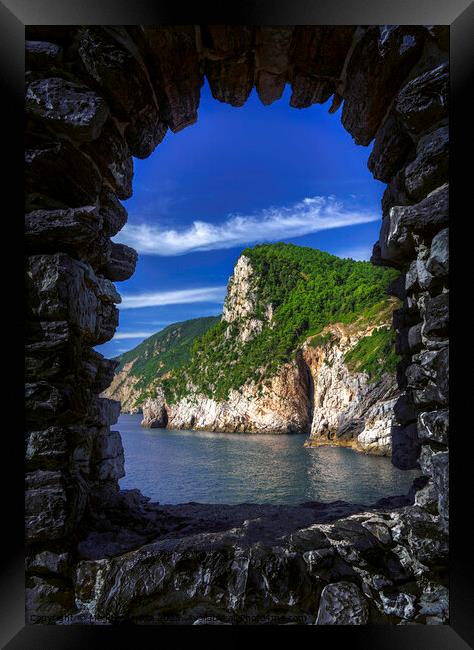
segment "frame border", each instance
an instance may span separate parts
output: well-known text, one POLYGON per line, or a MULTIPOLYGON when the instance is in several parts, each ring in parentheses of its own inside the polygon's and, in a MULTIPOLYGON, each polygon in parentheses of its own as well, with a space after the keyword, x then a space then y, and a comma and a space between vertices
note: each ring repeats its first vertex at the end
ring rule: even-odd
MULTIPOLYGON (((161 1, 157 6, 146 0, 135 0, 133 6, 125 0, 101 0, 100 6, 92 0, 0 0, 0 84, 8 101, 2 102, 6 141, 4 157, 7 175, 5 185, 11 207, 4 212, 10 231, 5 241, 15 238, 18 226, 18 246, 22 248, 23 153, 18 143, 23 141, 24 29, 25 25, 110 24, 193 24, 197 22, 242 24, 450 24, 450 64, 451 76, 450 137, 451 167, 450 213, 462 215, 472 203, 472 163, 465 166, 461 153, 469 141, 474 143, 471 105, 464 97, 473 80, 474 56, 474 1, 467 0, 417 0, 416 4, 409 0, 366 0, 363 4, 348 0, 321 0, 311 3, 306 0, 279 0, 277 6, 273 0, 244 0, 237 7, 199 3, 194 11, 181 13, 175 3, 161 1), (19 213, 15 220, 9 212, 19 213)), ((473 551, 467 514, 472 505, 466 497, 470 492, 474 447, 471 441, 471 454, 467 448, 472 437, 469 430, 459 441, 453 434, 450 442, 451 490, 450 557, 450 626, 360 626, 318 627, 316 634, 330 642, 348 640, 352 648, 395 650, 399 648, 466 650, 474 647, 474 571, 470 559, 473 551)), ((4 490, 4 520, 8 525, 0 571, 0 641, 7 650, 66 648, 70 650, 101 647, 108 643, 121 646, 128 635, 123 626, 26 626, 24 616, 25 595, 23 537, 24 490, 23 475, 23 442, 13 426, 4 428, 4 454, 8 471, 4 490)), ((129 646, 139 643, 142 648, 157 642, 157 626, 126 626, 131 634, 129 646)), ((7 306, 15 304, 15 298, 22 294, 22 271, 8 265, 7 306), (18 277, 18 288, 11 280, 18 277)), ((8 400, 9 409, 22 413, 22 377, 20 371, 17 384, 9 381, 8 400)), ((12 329, 19 335, 23 334, 17 309, 12 323, 10 308, 6 313, 9 325, 8 346, 15 354, 7 372, 19 365, 15 347, 9 343, 12 329)), ((460 403, 469 404, 468 382, 458 382, 455 393, 460 403)), ((465 255, 456 253, 455 266, 473 255, 467 249, 470 239, 455 244, 466 245, 465 255)), ((456 428, 456 417, 451 409, 452 431, 456 428)), ((298 627, 299 633, 309 634, 308 627, 298 627)), ((18 341, 19 355, 23 342, 20 336, 18 341)), ((236 627, 239 633, 248 627, 236 627)), ((456 237, 453 232, 451 251, 456 237)), ((451 303, 451 318, 455 314, 451 303)))

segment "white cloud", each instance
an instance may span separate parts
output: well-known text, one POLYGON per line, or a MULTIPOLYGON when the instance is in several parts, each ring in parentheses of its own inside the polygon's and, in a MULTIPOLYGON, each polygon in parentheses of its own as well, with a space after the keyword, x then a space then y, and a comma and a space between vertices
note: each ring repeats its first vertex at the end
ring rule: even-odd
POLYGON ((130 309, 144 307, 160 306, 178 304, 202 303, 205 302, 222 304, 224 299, 226 291, 226 286, 218 286, 214 287, 204 287, 192 289, 187 289, 136 294, 134 295, 122 295, 122 301, 118 308, 122 309, 130 309))
POLYGON ((181 230, 165 228, 145 223, 135 225, 127 223, 117 236, 117 240, 134 248, 141 254, 166 256, 179 255, 194 251, 203 251, 230 248, 238 245, 292 238, 328 229, 351 226, 377 220, 381 217, 377 212, 356 208, 347 208, 332 195, 309 197, 289 206, 267 208, 258 213, 250 215, 230 214, 224 222, 218 224, 197 220, 190 226, 181 230))
POLYGON ((146 338, 153 335, 156 332, 119 332, 114 335, 113 340, 135 339, 146 338))

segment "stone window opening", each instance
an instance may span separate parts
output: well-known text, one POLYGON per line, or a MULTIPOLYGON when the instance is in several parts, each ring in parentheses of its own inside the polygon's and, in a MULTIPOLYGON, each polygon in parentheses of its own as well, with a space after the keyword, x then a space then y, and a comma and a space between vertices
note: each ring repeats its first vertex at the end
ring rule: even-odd
POLYGON ((272 616, 303 616, 308 623, 326 624, 403 623, 442 623, 447 620, 448 424, 448 193, 447 176, 448 142, 447 91, 449 77, 447 28, 435 26, 340 27, 318 26, 261 27, 210 26, 174 27, 28 27, 26 37, 27 124, 26 155, 27 328, 26 459, 27 614, 31 622, 104 621, 162 622, 171 611, 194 624, 208 617, 237 624, 255 611, 262 622, 272 616), (342 123, 358 144, 366 145, 376 138, 368 169, 388 186, 383 197, 381 233, 372 255, 373 263, 398 268, 402 275, 390 290, 404 302, 394 319, 399 353, 404 357, 396 375, 401 393, 394 410, 399 425, 392 441, 401 467, 419 461, 424 477, 415 487, 414 504, 361 513, 343 509, 329 520, 319 513, 316 525, 296 519, 292 534, 275 526, 261 533, 255 513, 232 533, 219 515, 197 523, 191 510, 183 517, 150 504, 136 491, 122 492, 117 485, 122 463, 119 437, 109 429, 118 417, 117 405, 98 396, 111 382, 115 364, 95 352, 92 347, 110 339, 116 329, 119 297, 113 283, 132 276, 137 253, 110 240, 124 225, 127 215, 119 200, 131 196, 132 156, 147 157, 170 129, 176 131, 196 121, 199 92, 205 74, 215 98, 241 107, 254 85, 263 104, 276 100, 287 82, 292 86, 291 106, 303 107, 333 98, 332 113, 342 104, 342 123))

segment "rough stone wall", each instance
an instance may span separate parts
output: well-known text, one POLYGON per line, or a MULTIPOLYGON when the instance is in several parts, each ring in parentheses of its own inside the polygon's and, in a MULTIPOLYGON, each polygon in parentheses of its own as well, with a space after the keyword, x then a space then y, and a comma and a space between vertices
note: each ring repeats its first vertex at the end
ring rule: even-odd
POLYGON ((380 240, 374 247, 373 262, 399 268, 403 274, 392 290, 405 302, 394 318, 399 351, 404 357, 397 377, 403 393, 395 408, 399 425, 394 433, 394 463, 411 468, 418 459, 428 482, 416 495, 416 503, 434 516, 441 526, 447 526, 448 332, 448 168, 448 28, 428 26, 333 27, 319 26, 271 27, 202 25, 155 27, 39 26, 26 29, 26 129, 25 150, 26 234, 26 513, 28 614, 33 623, 36 615, 59 619, 74 606, 73 570, 77 552, 77 537, 86 520, 119 497, 118 479, 123 475, 123 451, 119 434, 109 430, 119 414, 119 403, 98 397, 112 379, 115 364, 93 351, 93 346, 111 339, 117 326, 119 297, 113 283, 132 276, 137 253, 110 240, 125 224, 128 215, 118 200, 132 196, 133 157, 146 158, 162 140, 168 128, 175 132, 196 121, 201 86, 206 75, 215 99, 242 107, 254 85, 263 103, 268 104, 281 96, 286 82, 292 84, 291 106, 301 108, 333 98, 331 113, 343 103, 342 123, 359 145, 376 141, 368 165, 375 177, 387 183, 380 240))

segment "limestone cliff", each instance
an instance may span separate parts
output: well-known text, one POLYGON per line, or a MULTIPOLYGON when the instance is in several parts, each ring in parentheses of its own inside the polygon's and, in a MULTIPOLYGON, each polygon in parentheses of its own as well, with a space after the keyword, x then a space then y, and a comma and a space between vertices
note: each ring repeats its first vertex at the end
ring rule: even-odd
POLYGON ((213 339, 204 342, 196 365, 184 374, 185 385, 177 396, 165 388, 153 392, 143 404, 143 426, 228 432, 279 433, 309 433, 308 445, 339 444, 350 446, 364 452, 388 455, 391 450, 391 430, 393 405, 398 395, 394 372, 384 372, 384 354, 391 335, 391 317, 396 301, 388 301, 343 323, 329 323, 316 334, 302 337, 287 361, 279 364, 276 371, 267 372, 263 361, 254 369, 244 365, 244 356, 252 354, 264 335, 281 326, 274 316, 277 312, 270 291, 262 292, 262 279, 248 255, 244 254, 239 258, 229 283, 221 321, 213 339), (217 377, 215 365, 220 365, 222 374, 226 376, 243 366, 246 377, 239 385, 232 386, 225 396, 219 395, 216 380, 207 392, 198 376, 207 378, 212 371, 217 377))
POLYGON ((386 328, 387 325, 371 325, 361 328, 336 324, 328 328, 331 340, 314 348, 312 343, 316 337, 309 337, 298 351, 295 360, 283 365, 279 372, 262 385, 252 382, 245 383, 240 389, 231 391, 227 400, 219 401, 194 391, 191 384, 188 394, 176 403, 168 404, 162 391, 154 398, 148 399, 143 406, 143 425, 149 427, 167 426, 171 429, 188 429, 227 432, 277 433, 310 433, 307 445, 339 444, 353 447, 357 450, 380 455, 389 455, 391 450, 391 428, 393 417, 393 408, 398 392, 394 375, 386 373, 377 382, 371 382, 366 372, 350 372, 343 358, 362 339, 371 335, 375 328, 386 328), (165 410, 167 424, 163 424, 165 410))
POLYGON ((103 397, 110 398, 120 401, 122 413, 130 413, 132 414, 141 412, 141 406, 137 406, 136 403, 140 396, 140 390, 135 387, 139 381, 140 377, 131 374, 135 360, 124 364, 122 368, 115 374, 111 384, 102 395, 103 397))

